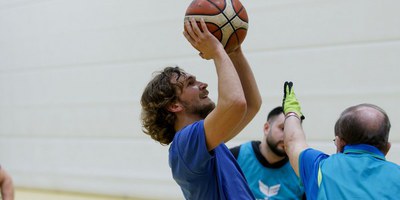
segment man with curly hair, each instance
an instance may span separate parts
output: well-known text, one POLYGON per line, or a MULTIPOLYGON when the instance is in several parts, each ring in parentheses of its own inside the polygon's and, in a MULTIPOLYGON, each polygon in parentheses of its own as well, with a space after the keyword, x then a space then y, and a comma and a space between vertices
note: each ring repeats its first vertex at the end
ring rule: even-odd
POLYGON ((144 91, 141 99, 142 111, 142 121, 144 132, 160 143, 166 145, 171 144, 169 150, 169 162, 174 180, 178 183, 186 199, 254 199, 251 191, 240 168, 225 143, 237 135, 253 118, 257 113, 261 105, 261 98, 251 69, 240 47, 228 54, 222 45, 208 30, 204 20, 200 20, 200 28, 194 19, 186 20, 184 35, 193 47, 199 51, 202 59, 213 59, 218 79, 218 101, 216 105, 208 96, 207 84, 197 80, 195 76, 187 73, 178 67, 167 67, 150 81, 144 91))

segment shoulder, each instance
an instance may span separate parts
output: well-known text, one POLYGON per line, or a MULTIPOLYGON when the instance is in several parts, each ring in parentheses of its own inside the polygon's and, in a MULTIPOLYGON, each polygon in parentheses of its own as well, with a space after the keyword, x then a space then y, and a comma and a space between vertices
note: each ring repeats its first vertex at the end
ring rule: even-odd
POLYGON ((303 175, 307 174, 307 172, 315 172, 319 167, 320 162, 330 157, 326 154, 318 150, 312 149, 313 148, 308 148, 303 151, 300 154, 298 163, 299 165, 300 175, 303 171, 303 175))
POLYGON ((314 149, 310 148, 308 148, 306 149, 300 153, 300 157, 299 162, 301 163, 305 162, 307 163, 309 162, 314 163, 318 161, 320 161, 329 157, 330 156, 326 154, 321 151, 314 149))
POLYGON ((250 141, 245 143, 244 143, 240 145, 233 147, 229 149, 235 158, 238 159, 240 153, 243 148, 251 148, 255 142, 257 143, 258 141, 250 141))
POLYGON ((184 127, 180 130, 176 132, 175 137, 174 135, 173 143, 177 141, 179 142, 177 143, 185 143, 185 141, 189 142, 193 140, 200 139, 205 137, 204 133, 204 121, 202 120, 198 121, 197 121, 184 127))
POLYGON ((300 153, 299 162, 299 171, 300 179, 304 186, 305 190, 307 194, 316 194, 318 190, 318 172, 320 163, 324 160, 330 157, 326 154, 318 150, 312 149, 313 148, 308 148, 306 149, 300 153))
POLYGON ((186 126, 180 130, 176 133, 172 142, 169 150, 170 154, 174 155, 175 154, 179 154, 181 158, 182 157, 186 157, 190 158, 192 154, 196 154, 196 155, 200 153, 204 154, 208 154, 207 146, 206 145, 204 129, 203 120, 199 121, 198 121, 186 126), (185 155, 187 156, 182 156, 185 155))
POLYGON ((241 145, 240 145, 233 147, 229 149, 232 154, 235 158, 236 159, 238 159, 238 156, 240 151, 241 145))
POLYGON ((191 124, 183 128, 177 132, 171 145, 169 149, 169 164, 172 169, 174 174, 180 173, 179 171, 187 170, 190 174, 202 174, 208 171, 210 166, 210 160, 215 157, 213 152, 209 152, 206 145, 204 129, 203 120, 191 124))

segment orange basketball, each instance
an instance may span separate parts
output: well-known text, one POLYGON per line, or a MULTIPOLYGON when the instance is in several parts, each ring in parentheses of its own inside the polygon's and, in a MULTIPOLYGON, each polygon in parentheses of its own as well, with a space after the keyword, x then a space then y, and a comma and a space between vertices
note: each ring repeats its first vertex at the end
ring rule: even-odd
POLYGON ((185 20, 192 18, 199 22, 202 17, 207 25, 208 29, 223 45, 227 53, 234 51, 238 47, 239 47, 244 40, 246 36, 248 27, 248 16, 246 10, 239 0, 193 0, 186 10, 185 20))

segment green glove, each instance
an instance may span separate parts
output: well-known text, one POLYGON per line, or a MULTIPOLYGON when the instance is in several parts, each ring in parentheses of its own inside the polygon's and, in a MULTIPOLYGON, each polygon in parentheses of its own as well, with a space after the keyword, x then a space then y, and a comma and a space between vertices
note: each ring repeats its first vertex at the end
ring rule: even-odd
POLYGON ((296 98, 293 88, 293 83, 291 82, 287 82, 287 80, 284 84, 284 93, 283 102, 282 106, 284 111, 285 116, 289 113, 296 113, 298 117, 300 117, 301 121, 305 119, 304 115, 301 112, 301 108, 299 103, 297 99, 296 98))

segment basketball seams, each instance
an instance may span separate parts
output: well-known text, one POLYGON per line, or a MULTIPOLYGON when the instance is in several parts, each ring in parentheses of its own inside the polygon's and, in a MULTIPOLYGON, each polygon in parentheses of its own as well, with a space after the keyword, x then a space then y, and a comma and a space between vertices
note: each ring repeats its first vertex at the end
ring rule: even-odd
POLYGON ((221 14, 223 11, 224 10, 226 9, 226 4, 227 6, 226 1, 227 0, 224 0, 225 3, 223 8, 222 9, 218 7, 219 6, 212 1, 210 0, 207 0, 208 2, 215 6, 215 8, 219 10, 221 14))
MULTIPOLYGON (((230 20, 226 14, 225 13, 226 8, 227 10, 227 5, 226 0, 224 0, 225 3, 223 8, 222 9, 218 7, 219 6, 212 1, 210 0, 206 0, 211 4, 217 9, 221 12, 219 13, 222 14, 227 21, 226 23, 221 25, 218 29, 212 32, 213 34, 219 31, 224 32, 222 29, 230 22, 230 20)), ((221 43, 224 39, 224 35, 226 34, 221 34, 221 43)), ((225 48, 227 44, 227 42, 223 42, 224 46, 225 48)), ((233 28, 232 26, 233 30, 235 30, 234 27, 233 28)), ((227 39, 226 41, 228 41, 227 39)))
MULTIPOLYGON (((243 22, 244 20, 239 17, 238 14, 242 11, 244 7, 242 5, 238 12, 236 12, 236 10, 234 6, 233 0, 224 0, 225 3, 223 9, 219 8, 217 4, 210 0, 206 0, 221 12, 219 13, 222 14, 225 18, 227 21, 226 23, 221 25, 218 30, 213 31, 212 33, 216 33, 218 31, 223 31, 222 29, 227 25, 229 24, 230 25, 237 40, 239 43, 239 39, 240 40, 238 35, 236 32, 237 28, 230 22, 234 20, 235 16, 236 17, 240 18, 243 22), (227 1, 228 1, 230 2, 229 6, 231 6, 233 11, 235 11, 233 15, 234 16, 227 15, 230 14, 226 12, 228 5, 227 1)), ((229 36, 224 43, 224 47, 226 46, 231 36, 229 36)), ((222 34, 222 36, 223 38, 225 34, 222 34)), ((222 37, 221 40, 224 40, 222 37)))
POLYGON ((194 0, 188 8, 186 14, 185 19, 193 18, 198 22, 202 17, 206 23, 209 30, 223 45, 227 52, 230 52, 235 49, 242 43, 246 35, 248 27, 248 19, 245 7, 241 4, 239 0, 194 0), (196 1, 196 4, 192 3, 196 1))
MULTIPOLYGON (((234 30, 234 34, 236 38, 236 42, 238 43, 237 45, 241 44, 240 43, 240 38, 238 34, 238 31, 237 30, 242 29, 248 30, 244 28, 243 28, 240 26, 237 28, 232 26, 234 25, 230 22, 233 21, 236 17, 241 21, 247 23, 245 24, 249 23, 247 22, 241 18, 240 19, 239 13, 243 11, 244 7, 245 6, 241 6, 241 7, 237 12, 236 11, 234 16, 229 22, 233 28, 234 30)), ((235 10, 234 4, 232 3, 233 10, 235 10)), ((229 38, 227 42, 228 44, 228 42, 230 38, 229 38)))
MULTIPOLYGON (((240 44, 240 40, 239 36, 236 31, 237 29, 233 23, 231 22, 234 21, 236 17, 242 21, 245 22, 237 15, 241 12, 236 12, 233 1, 231 0, 225 0, 225 8, 222 12, 224 16, 227 20, 227 23, 222 26, 221 27, 222 30, 227 24, 229 24, 233 31, 234 36, 236 39, 236 45, 238 45, 240 44), (230 16, 229 13, 226 12, 227 9, 228 11, 228 6, 231 6, 233 12, 233 16, 230 16), (230 3, 230 4, 226 2, 229 1, 230 3), (229 17, 227 16, 228 14, 229 16, 229 17)), ((224 48, 225 47, 229 44, 229 40, 230 42, 233 35, 229 35, 228 38, 224 38, 225 35, 227 35, 227 34, 223 34, 222 38, 223 37, 221 42, 224 44, 224 48)), ((241 8, 240 7, 239 11, 242 11, 244 7, 242 5, 241 8)))
MULTIPOLYGON (((233 0, 228 0, 229 1, 231 2, 232 9, 234 12, 234 14, 232 18, 230 19, 228 19, 228 23, 229 23, 233 30, 233 32, 236 38, 236 43, 237 43, 241 42, 238 40, 240 40, 238 34, 236 32, 237 29, 236 28, 231 21, 233 21, 235 17, 237 17, 239 12, 236 12, 234 5, 233 0)), ((231 34, 227 40, 226 39, 226 44, 224 45, 227 45, 230 40, 232 36, 231 34)), ((225 1, 225 2, 228 1, 226 0, 225 1)), ((227 5, 227 3, 224 4, 227 5)), ((243 6, 242 7, 243 9, 243 6)))

